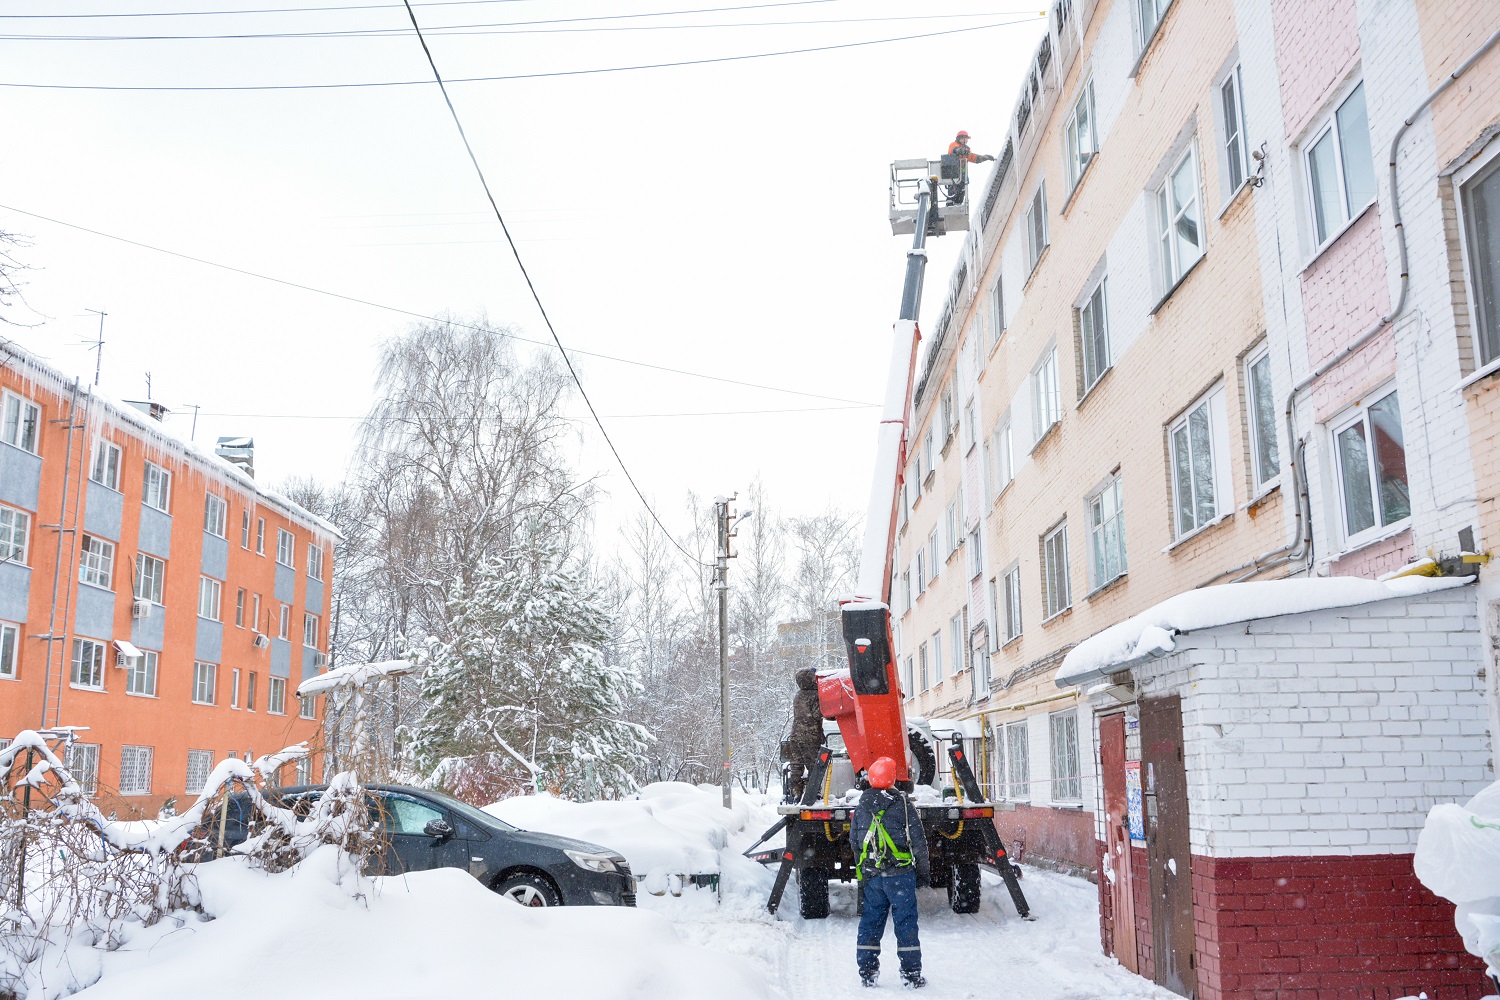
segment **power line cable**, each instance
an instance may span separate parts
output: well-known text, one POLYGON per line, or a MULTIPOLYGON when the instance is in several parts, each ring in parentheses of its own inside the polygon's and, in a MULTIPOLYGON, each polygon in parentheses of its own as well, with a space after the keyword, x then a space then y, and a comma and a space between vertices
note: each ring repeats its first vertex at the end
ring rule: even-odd
MULTIPOLYGON (((425 321, 447 323, 460 328, 478 330, 483 328, 446 318, 418 312, 245 269, 141 242, 0 203, 0 209, 143 249, 281 285, 425 321)), ((745 381, 580 349, 568 349, 573 354, 679 375, 756 389, 862 406, 877 405, 846 398, 745 381)), ((555 346, 548 341, 529 338, 513 333, 501 333, 506 337, 521 342, 549 348, 555 346)))
MULTIPOLYGON (((31 19, 89 19, 155 17, 241 15, 326 12, 362 10, 402 9, 402 3, 379 3, 354 5, 292 8, 262 8, 204 11, 172 11, 39 14, 0 14, 0 20, 31 19)), ((742 10, 797 6, 834 2, 838 0, 784 0, 784 2, 756 4, 717 8, 704 8, 681 11, 651 12, 611 15, 574 19, 581 20, 667 16, 678 14, 729 12, 742 10)), ((467 6, 485 4, 524 2, 524 0, 435 0, 417 5, 423 7, 467 6)))
POLYGON ((473 149, 413 10, 409 0, 402 0, 437 84, 488 201, 505 235, 518 268, 553 340, 588 410, 626 479, 637 494, 644 508, 674 547, 692 564, 700 567, 707 566, 678 542, 655 511, 626 465, 598 414, 564 348, 513 239, 481 166, 473 149))
MULTIPOLYGON (((934 38, 1035 22, 1038 15, 1013 20, 926 33, 801 48, 635 65, 535 72, 535 73, 454 78, 446 83, 471 83, 525 80, 674 68, 824 52, 934 38)), ((364 81, 316 84, 275 84, 196 86, 179 85, 165 86, 125 85, 46 84, 17 82, 0 82, 0 87, 27 89, 85 91, 158 92, 246 92, 269 91, 337 90, 383 87, 401 87, 427 84, 428 80, 404 80, 400 81, 364 81)))
MULTIPOLYGON (((777 408, 713 411, 601 414, 601 419, 661 419, 670 418, 732 416, 837 412, 876 408, 881 404, 854 404, 844 406, 777 408)), ((334 414, 268 413, 222 412, 200 411, 195 414, 173 413, 168 416, 174 417, 193 416, 238 419, 278 419, 364 421, 371 419, 368 415, 361 416, 334 414)), ((388 421, 404 420, 408 418, 390 416, 381 419, 388 421)))

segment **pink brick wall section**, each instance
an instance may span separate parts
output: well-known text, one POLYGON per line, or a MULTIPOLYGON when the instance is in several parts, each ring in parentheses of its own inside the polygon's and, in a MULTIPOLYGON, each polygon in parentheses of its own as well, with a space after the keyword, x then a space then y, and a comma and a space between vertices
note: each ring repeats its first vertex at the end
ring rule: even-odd
MULTIPOLYGON (((1315 368, 1358 337, 1388 312, 1390 303, 1379 210, 1372 206, 1309 266, 1301 278, 1307 334, 1309 368, 1315 368)), ((1328 418, 1368 388, 1395 374, 1394 338, 1386 334, 1320 381, 1314 391, 1315 407, 1319 421, 1328 418)))
POLYGON ((1404 566, 1416 556, 1415 544, 1412 532, 1408 530, 1390 538, 1364 547, 1330 564, 1330 575, 1375 578, 1404 566))
POLYGON ((1359 57, 1359 42, 1355 0, 1273 0, 1272 11, 1286 133, 1289 139, 1297 138, 1321 107, 1327 95, 1347 74, 1359 57))

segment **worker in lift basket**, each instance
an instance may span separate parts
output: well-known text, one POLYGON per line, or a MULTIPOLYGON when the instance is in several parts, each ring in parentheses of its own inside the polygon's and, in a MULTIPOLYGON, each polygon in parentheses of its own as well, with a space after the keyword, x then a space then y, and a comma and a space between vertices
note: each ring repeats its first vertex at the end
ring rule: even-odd
POLYGON ((867 773, 869 788, 862 794, 852 818, 851 843, 858 852, 857 874, 863 894, 863 908, 857 936, 857 962, 861 983, 868 988, 877 985, 880 950, 888 912, 893 917, 902 982, 907 988, 925 987, 918 931, 917 885, 929 882, 929 856, 921 819, 906 794, 895 788, 896 764, 890 757, 881 757, 870 764, 867 773))
POLYGON ((968 178, 968 164, 993 161, 994 157, 987 154, 975 154, 969 146, 970 134, 960 129, 949 148, 949 154, 958 156, 960 165, 960 178, 958 183, 944 186, 948 205, 958 205, 965 201, 968 178))

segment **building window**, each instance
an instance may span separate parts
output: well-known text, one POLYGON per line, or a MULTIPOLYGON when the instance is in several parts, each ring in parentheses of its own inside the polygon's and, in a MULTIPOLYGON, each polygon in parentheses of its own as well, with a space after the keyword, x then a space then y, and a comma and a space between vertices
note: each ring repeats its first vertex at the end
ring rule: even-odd
POLYGON ((1088 498, 1090 541, 1090 564, 1093 588, 1098 589, 1127 573, 1126 552, 1123 522, 1123 504, 1120 479, 1117 474, 1102 490, 1088 498))
POLYGON ((100 744, 72 743, 68 748, 65 758, 65 764, 72 774, 74 779, 84 793, 91 795, 97 792, 100 753, 100 744))
POLYGON ((150 462, 146 462, 144 467, 143 488, 143 503, 162 512, 169 512, 171 485, 171 474, 164 469, 150 462))
POLYGON ((155 697, 157 692, 157 674, 159 655, 156 651, 143 651, 140 656, 134 657, 127 668, 126 683, 127 694, 151 697, 155 697))
POLYGON ((934 428, 929 427, 923 443, 923 461, 921 468, 926 470, 923 474, 924 480, 932 478, 935 472, 934 428))
POLYGON ((1138 48, 1143 51, 1153 38, 1172 0, 1135 0, 1135 10, 1138 33, 1138 48))
POLYGON ((112 490, 118 490, 121 448, 101 438, 94 441, 93 458, 90 470, 90 480, 112 490))
POLYGON ((1022 635, 1022 612, 1020 570, 1019 565, 1015 565, 1005 575, 1003 584, 1004 610, 1004 640, 1008 642, 1022 635))
POLYGON ((1279 458, 1277 441, 1275 404, 1268 349, 1246 359, 1246 383, 1250 421, 1252 472, 1257 492, 1279 474, 1279 458))
POLYGON ((1243 94, 1242 71, 1240 65, 1235 65, 1220 85, 1218 114, 1221 131, 1225 174, 1225 200, 1238 191, 1250 176, 1249 156, 1246 135, 1243 94))
POLYGON ((992 447, 994 466, 994 491, 996 498, 1014 478, 1014 462, 1012 424, 1008 412, 1006 416, 996 428, 992 435, 992 447))
POLYGON ((914 692, 913 682, 914 676, 914 662, 913 657, 907 656, 905 662, 905 668, 903 682, 903 694, 909 698, 914 692))
POLYGON ((949 623, 949 648, 953 663, 953 671, 955 675, 963 670, 965 666, 963 634, 963 614, 961 612, 953 616, 949 623))
POLYGON ((40 424, 40 408, 30 401, 10 393, 3 393, 3 423, 0 423, 0 441, 31 453, 37 453, 40 424))
POLYGON ((983 571, 983 563, 979 532, 979 527, 977 526, 971 530, 968 537, 969 549, 969 560, 970 578, 972 579, 981 575, 983 571))
POLYGON ((931 682, 933 686, 940 684, 944 678, 943 649, 943 640, 941 632, 934 632, 931 637, 929 643, 931 651, 930 663, 931 667, 931 682))
POLYGON ((246 706, 247 710, 252 712, 256 711, 257 691, 257 684, 258 676, 256 672, 252 671, 248 673, 246 691, 246 706))
POLYGON ((1364 90, 1362 81, 1318 127, 1302 148, 1316 245, 1320 248, 1375 199, 1376 189, 1364 90))
POLYGON ((1162 295, 1171 290, 1203 255, 1203 238, 1198 191, 1198 174, 1195 153, 1191 146, 1169 171, 1167 176, 1155 194, 1157 226, 1158 260, 1162 276, 1162 295))
POLYGON ((957 424, 952 389, 948 388, 942 393, 940 407, 943 435, 943 443, 945 448, 957 424))
POLYGON ((964 449, 967 454, 979 441, 977 425, 976 408, 972 401, 966 404, 964 411, 964 449))
POLYGON ((267 687, 267 711, 271 714, 281 715, 285 714, 286 685, 286 679, 278 677, 269 677, 267 687))
POLYGON ((938 547, 938 531, 935 527, 928 539, 928 555, 927 562, 930 576, 928 582, 929 584, 936 580, 940 569, 940 563, 938 547))
POLYGON ((922 643, 918 646, 917 655, 919 671, 920 691, 926 691, 929 687, 929 656, 927 643, 922 643))
POLYGON ((1173 484, 1173 497, 1176 510, 1175 523, 1177 537, 1182 538, 1217 520, 1221 511, 1233 507, 1228 490, 1223 490, 1224 500, 1220 501, 1224 462, 1223 389, 1217 389, 1201 399, 1171 425, 1168 432, 1173 484))
POLYGON ((231 678, 230 707, 237 710, 240 706, 240 688, 241 672, 239 668, 232 668, 231 673, 231 678))
POLYGON ((1025 801, 1030 799, 1030 755, 1028 723, 1024 721, 1009 723, 1004 727, 1007 789, 1007 797, 1013 800, 1025 801))
POLYGON ((1039 442, 1049 429, 1060 421, 1060 407, 1058 381, 1057 353, 1055 346, 1049 349, 1035 369, 1031 373, 1030 384, 1032 400, 1033 442, 1039 442))
POLYGON ((1028 273, 1034 270, 1049 242, 1046 210, 1045 185, 1040 183, 1025 213, 1025 223, 1027 246, 1027 257, 1028 273))
POLYGON ((194 664, 193 694, 192 699, 195 704, 214 705, 216 696, 217 665, 199 661, 194 664))
MULTIPOLYGON (((296 783, 303 785, 310 784, 312 780, 312 762, 310 757, 302 757, 297 760, 295 764, 296 783)), ((305 715, 304 718, 314 718, 314 716, 309 715, 305 715)))
POLYGON ((163 560, 138 552, 136 559, 135 589, 134 594, 137 599, 146 600, 159 605, 163 603, 165 564, 163 560))
POLYGON ((73 642, 73 651, 71 663, 71 684, 77 687, 102 691, 104 687, 104 666, 108 648, 107 643, 85 638, 75 638, 73 642))
POLYGON ((316 697, 310 696, 299 696, 300 707, 299 710, 299 719, 315 720, 317 718, 316 711, 316 697))
POLYGON ((259 632, 261 627, 260 613, 261 607, 261 597, 258 593, 251 596, 251 617, 253 630, 259 632))
POLYGON ((945 519, 947 542, 946 556, 950 556, 957 551, 961 540, 960 526, 959 501, 956 496, 948 505, 946 509, 945 519))
POLYGON ((903 600, 903 607, 908 611, 912 606, 911 573, 909 569, 901 573, 901 592, 903 600))
POLYGON ((1337 456, 1339 485, 1342 502, 1345 538, 1357 543, 1365 533, 1376 534, 1410 517, 1411 509, 1398 395, 1393 391, 1371 404, 1362 408, 1351 418, 1333 428, 1337 456))
POLYGON ((1091 78, 1082 89, 1065 124, 1063 133, 1065 170, 1069 189, 1075 187, 1089 163, 1098 150, 1098 143, 1094 110, 1094 86, 1091 78))
POLYGON ((15 679, 18 674, 18 663, 20 628, 17 624, 0 622, 0 678, 9 679, 15 679))
POLYGON ((1041 541, 1044 611, 1044 620, 1054 617, 1071 606, 1066 523, 1065 521, 1043 536, 1041 541))
POLYGON ((222 538, 226 537, 227 504, 224 499, 212 493, 207 493, 205 501, 205 509, 204 530, 209 534, 222 538))
POLYGON ((278 529, 277 544, 277 562, 283 565, 294 568, 295 539, 292 533, 282 529, 278 529))
POLYGON ((92 535, 83 535, 81 539, 80 562, 80 582, 86 584, 108 589, 112 586, 112 578, 115 547, 113 543, 92 535))
POLYGON ((235 623, 237 627, 243 628, 244 624, 246 607, 246 591, 242 588, 237 589, 236 600, 235 623))
POLYGON ((1051 756, 1052 800, 1064 802, 1081 801, 1082 795, 1081 772, 1076 709, 1050 715, 1049 719, 1051 740, 1051 756))
POLYGON ((0 561, 26 565, 29 543, 29 529, 31 517, 27 512, 0 504, 0 561))
POLYGON ((310 614, 304 614, 304 636, 303 641, 304 645, 310 648, 317 648, 319 644, 320 623, 318 617, 310 614))
POLYGON ((323 580, 324 558, 324 549, 316 543, 308 543, 307 575, 311 578, 319 581, 323 580))
POLYGON ((222 585, 219 581, 203 576, 200 580, 200 599, 198 611, 199 617, 214 621, 220 621, 220 606, 222 585))
POLYGON ((134 746, 122 746, 119 789, 120 795, 148 795, 151 791, 153 748, 134 746))
POLYGON ((256 550, 257 554, 264 555, 265 551, 265 530, 266 526, 264 518, 257 518, 256 537, 256 550))
POLYGON ((1500 359, 1500 157, 1491 159, 1462 181, 1459 196, 1463 224, 1462 229, 1469 295, 1473 308, 1477 360, 1482 367, 1500 359))
POLYGON ((925 593, 926 585, 925 558, 925 547, 918 549, 915 560, 916 590, 916 597, 919 598, 925 593))
POLYGON ((251 528, 251 515, 248 507, 242 511, 241 540, 242 548, 248 550, 250 546, 251 528))
POLYGON ((286 640, 290 638, 291 606, 283 604, 280 607, 280 616, 278 638, 286 640))
POLYGON ((1078 312, 1078 318, 1084 393, 1088 393, 1112 364, 1112 358, 1108 330, 1106 299, 1107 279, 1101 279, 1078 312))
POLYGON ((990 335, 989 346, 993 347, 1000 340, 1005 328, 1003 290, 1002 279, 997 278, 991 290, 989 298, 989 323, 990 335))
POLYGON ((201 794, 214 767, 214 756, 212 751, 189 749, 187 757, 186 794, 201 794))

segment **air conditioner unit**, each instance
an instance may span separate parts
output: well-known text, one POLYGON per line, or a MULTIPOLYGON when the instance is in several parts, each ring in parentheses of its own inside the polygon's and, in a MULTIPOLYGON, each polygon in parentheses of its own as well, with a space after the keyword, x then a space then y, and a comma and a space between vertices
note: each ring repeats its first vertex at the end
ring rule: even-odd
POLYGON ((320 652, 315 652, 313 658, 314 667, 320 669, 326 667, 328 660, 327 654, 320 652))
POLYGON ((134 657, 122 652, 117 652, 116 659, 116 667, 124 669, 130 669, 133 665, 134 657))
POLYGON ((265 634, 256 633, 253 640, 253 644, 255 648, 267 648, 271 644, 269 639, 265 634))
POLYGON ((132 609, 132 619, 145 619, 149 617, 152 607, 152 602, 142 599, 138 599, 133 602, 132 609))

